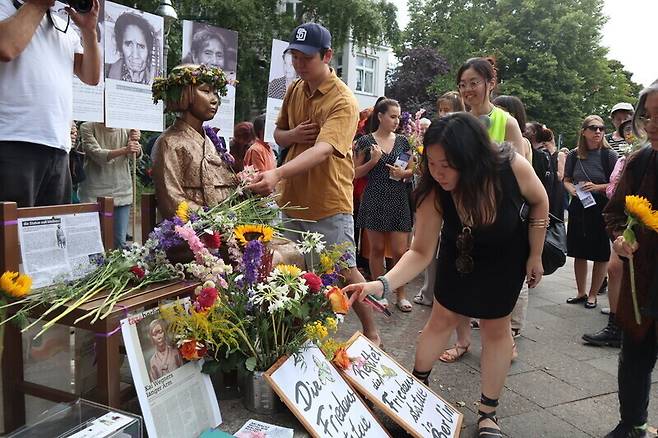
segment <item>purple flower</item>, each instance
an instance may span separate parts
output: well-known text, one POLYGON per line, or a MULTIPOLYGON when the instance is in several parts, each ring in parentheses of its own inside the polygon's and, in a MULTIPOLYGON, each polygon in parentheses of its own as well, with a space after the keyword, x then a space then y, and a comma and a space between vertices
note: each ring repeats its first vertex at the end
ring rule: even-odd
POLYGON ((233 158, 227 150, 225 142, 222 137, 218 137, 213 128, 208 125, 204 125, 203 127, 206 134, 214 145, 218 154, 220 155, 223 161, 230 165, 234 163, 233 158))
POLYGON ((165 220, 160 223, 159 226, 154 229, 148 237, 156 239, 158 243, 156 248, 164 251, 179 246, 185 242, 175 233, 175 225, 183 226, 182 222, 179 217, 174 217, 173 220, 165 220))
POLYGON ((322 274, 320 277, 322 280, 323 286, 332 286, 336 284, 339 278, 339 276, 338 272, 334 271, 335 272, 322 274))
POLYGON ((244 269, 243 273, 245 282, 248 285, 252 285, 257 281, 262 257, 263 257, 264 249, 262 242, 259 240, 252 240, 246 243, 244 251, 242 261, 243 259, 244 269))

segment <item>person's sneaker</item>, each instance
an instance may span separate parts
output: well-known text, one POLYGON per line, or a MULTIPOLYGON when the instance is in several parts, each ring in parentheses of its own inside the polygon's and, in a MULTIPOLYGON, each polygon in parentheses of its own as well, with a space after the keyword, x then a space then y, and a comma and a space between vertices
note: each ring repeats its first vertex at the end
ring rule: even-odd
POLYGON ((598 295, 601 295, 606 293, 608 289, 608 278, 606 277, 603 282, 598 292, 598 295))
POLYGON ((603 437, 606 438, 647 438, 646 425, 640 426, 639 427, 627 426, 621 423, 619 423, 615 429, 603 437))
POLYGON ((605 315, 609 315, 611 312, 611 308, 609 307, 602 307, 600 311, 601 313, 605 315))
POLYGON ((589 344, 600 346, 608 346, 616 348, 620 348, 621 344, 621 331, 614 321, 614 314, 609 314, 608 324, 603 329, 593 334, 583 334, 582 339, 589 344))

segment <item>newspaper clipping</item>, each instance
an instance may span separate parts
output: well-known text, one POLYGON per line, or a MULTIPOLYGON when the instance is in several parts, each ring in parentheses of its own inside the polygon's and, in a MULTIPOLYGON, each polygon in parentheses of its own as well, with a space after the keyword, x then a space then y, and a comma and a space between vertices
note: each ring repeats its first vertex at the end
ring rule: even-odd
POLYGON ((161 74, 163 67, 163 33, 164 23, 162 17, 106 1, 104 14, 105 30, 105 74, 106 126, 113 128, 132 128, 151 131, 162 131, 164 126, 163 107, 162 101, 154 105, 151 90, 153 79, 161 74))
MULTIPOLYGON (((167 334, 167 322, 160 317, 159 309, 155 308, 121 320, 121 328, 131 371, 149 437, 156 438, 197 438, 204 430, 220 425, 222 421, 216 396, 209 376, 201 373, 202 361, 195 361, 185 363, 174 344, 167 334)), ((190 303, 189 298, 183 301, 186 306, 190 303)))
POLYGON ((294 434, 294 430, 289 428, 282 427, 267 423, 252 419, 249 419, 234 435, 236 438, 252 438, 256 437, 263 438, 293 438, 294 434))
MULTIPOLYGON (((205 24, 185 20, 183 22, 182 63, 203 64, 221 68, 230 80, 236 80, 238 41, 238 33, 234 31, 205 24)), ((228 85, 228 92, 226 96, 221 97, 221 103, 215 117, 207 124, 219 129, 218 135, 227 139, 233 136, 235 109, 236 89, 234 85, 228 85)))
POLYGON ((265 141, 270 142, 274 142, 274 135, 275 124, 279 114, 287 88, 297 77, 296 73, 293 67, 292 62, 291 55, 283 53, 288 46, 288 42, 275 39, 272 41, 271 60, 268 87, 266 116, 265 141))
POLYGON ((22 270, 33 278, 33 287, 38 288, 50 285, 57 281, 81 278, 96 267, 98 258, 102 256, 104 250, 100 230, 100 222, 98 213, 89 212, 76 214, 18 219, 18 229, 22 261, 22 270))

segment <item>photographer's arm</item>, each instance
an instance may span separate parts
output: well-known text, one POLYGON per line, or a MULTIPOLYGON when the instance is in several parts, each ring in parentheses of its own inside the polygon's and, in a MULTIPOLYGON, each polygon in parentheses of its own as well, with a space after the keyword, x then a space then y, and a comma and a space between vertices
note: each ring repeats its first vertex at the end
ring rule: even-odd
POLYGON ((26 2, 15 14, 1 21, 0 22, 0 62, 9 62, 16 58, 27 47, 46 12, 54 3, 54 0, 32 0, 26 2))
POLYGON ((79 13, 67 6, 67 11, 71 18, 81 31, 83 51, 84 50, 83 54, 75 54, 74 63, 74 72, 79 79, 86 84, 94 86, 98 84, 100 80, 101 68, 101 53, 97 38, 96 26, 98 21, 99 7, 99 0, 93 0, 93 5, 91 11, 87 13, 79 13))

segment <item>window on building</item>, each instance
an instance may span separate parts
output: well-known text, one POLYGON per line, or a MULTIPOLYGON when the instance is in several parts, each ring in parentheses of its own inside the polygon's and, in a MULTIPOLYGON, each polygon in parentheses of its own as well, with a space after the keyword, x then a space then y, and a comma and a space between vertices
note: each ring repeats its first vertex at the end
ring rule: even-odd
POLYGON ((375 83, 376 63, 376 59, 358 55, 356 57, 356 86, 355 90, 361 92, 369 94, 375 94, 375 83))
POLYGON ((337 77, 343 79, 343 53, 341 52, 335 52, 332 58, 331 64, 334 69, 336 73, 337 77))

